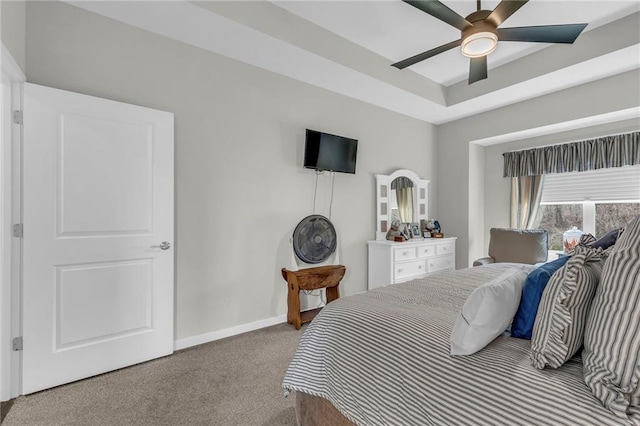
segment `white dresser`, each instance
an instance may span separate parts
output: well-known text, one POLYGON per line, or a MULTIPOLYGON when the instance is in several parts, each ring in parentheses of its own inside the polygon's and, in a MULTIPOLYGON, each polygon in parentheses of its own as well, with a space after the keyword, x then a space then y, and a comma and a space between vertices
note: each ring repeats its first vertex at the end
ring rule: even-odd
POLYGON ((452 238, 422 239, 409 240, 404 242, 396 242, 385 240, 368 241, 368 290, 423 277, 434 272, 455 269, 455 247, 456 237, 452 238))

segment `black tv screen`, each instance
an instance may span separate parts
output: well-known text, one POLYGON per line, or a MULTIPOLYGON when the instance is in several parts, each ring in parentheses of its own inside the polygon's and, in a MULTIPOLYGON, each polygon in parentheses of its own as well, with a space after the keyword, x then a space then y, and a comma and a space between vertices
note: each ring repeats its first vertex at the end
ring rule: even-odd
POLYGON ((330 171, 355 174, 357 149, 357 140, 308 129, 306 129, 306 135, 304 167, 314 169, 320 171, 330 171))

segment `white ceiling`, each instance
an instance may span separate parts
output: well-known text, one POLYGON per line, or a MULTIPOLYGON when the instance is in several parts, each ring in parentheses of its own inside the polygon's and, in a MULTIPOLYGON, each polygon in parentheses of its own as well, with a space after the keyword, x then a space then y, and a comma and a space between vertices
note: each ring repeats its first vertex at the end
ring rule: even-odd
MULTIPOLYGON (((471 85, 466 84, 469 62, 456 48, 403 70, 394 69, 390 64, 460 38, 458 30, 399 0, 357 1, 215 1, 191 2, 179 1, 109 1, 67 2, 84 9, 250 64, 403 114, 436 124, 446 122, 631 70, 640 68, 640 0, 627 1, 531 0, 500 26, 505 27, 570 23, 589 23, 574 45, 555 45, 536 43, 501 42, 498 47, 488 58, 489 78, 471 85)), ((476 0, 443 0, 446 5, 464 17, 475 10, 476 0)), ((500 1, 482 1, 483 9, 493 9, 500 1)))
MULTIPOLYGON (((278 6, 392 61, 395 62, 461 38, 459 30, 405 3, 397 1, 275 1, 278 6)), ((510 27, 578 23, 588 23, 587 31, 620 18, 638 10, 638 2, 610 1, 556 1, 534 0, 527 3, 499 27, 510 27)), ((414 66, 412 70, 440 84, 447 86, 467 79, 469 60, 456 48, 414 66)), ((488 59, 489 67, 496 67, 546 47, 545 43, 502 42, 488 59)), ((443 3, 463 17, 476 11, 476 0, 444 0, 443 3)), ((499 4, 498 0, 481 1, 482 9, 492 10, 499 4)))

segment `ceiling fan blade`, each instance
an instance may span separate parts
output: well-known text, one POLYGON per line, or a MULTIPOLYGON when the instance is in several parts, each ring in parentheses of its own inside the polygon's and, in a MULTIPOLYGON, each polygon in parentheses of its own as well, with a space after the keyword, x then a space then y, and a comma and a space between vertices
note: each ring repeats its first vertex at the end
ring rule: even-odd
POLYGON ((411 57, 393 64, 391 65, 399 69, 403 69, 414 64, 422 61, 438 54, 444 52, 453 48, 461 45, 462 40, 461 39, 454 41, 411 57))
POLYGON ((496 27, 503 23, 507 19, 520 8, 529 1, 527 0, 503 0, 496 7, 487 18, 487 20, 491 21, 496 27))
POLYGON ((476 82, 487 78, 487 56, 481 56, 483 57, 470 58, 470 67, 468 84, 472 84, 476 82))
POLYGON ((532 42, 555 43, 573 43, 583 30, 589 24, 562 24, 558 25, 551 25, 507 28, 497 29, 497 32, 499 41, 513 41, 532 42))
POLYGON ((462 31, 467 28, 473 25, 463 17, 439 1, 435 0, 403 0, 404 2, 421 10, 462 31))

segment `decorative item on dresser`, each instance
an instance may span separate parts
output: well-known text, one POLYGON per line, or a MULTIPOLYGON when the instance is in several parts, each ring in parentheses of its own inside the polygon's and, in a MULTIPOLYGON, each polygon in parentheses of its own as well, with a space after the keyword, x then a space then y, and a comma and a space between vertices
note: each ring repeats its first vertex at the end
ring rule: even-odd
POLYGON ((400 243, 386 240, 368 241, 368 290, 391 284, 395 284, 413 279, 422 278, 431 273, 447 270, 453 270, 455 266, 455 237, 451 238, 425 239, 420 240, 416 239, 400 243))

